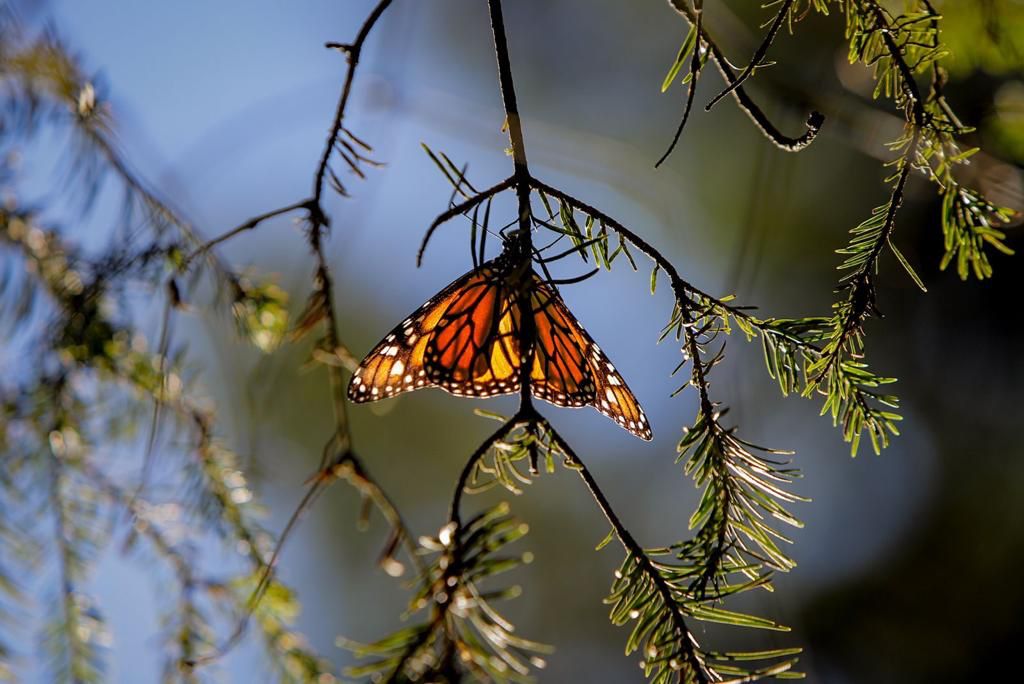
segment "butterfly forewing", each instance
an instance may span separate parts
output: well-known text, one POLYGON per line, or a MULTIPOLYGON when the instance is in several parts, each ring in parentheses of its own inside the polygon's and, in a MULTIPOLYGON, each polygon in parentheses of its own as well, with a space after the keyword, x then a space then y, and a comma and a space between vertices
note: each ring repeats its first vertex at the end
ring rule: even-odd
POLYGON ((535 325, 535 340, 534 361, 531 374, 532 393, 539 398, 560 406, 580 407, 593 403, 595 396, 595 386, 585 355, 585 348, 580 347, 575 330, 580 327, 555 291, 535 276, 532 302, 535 325))
POLYGON ((484 277, 479 270, 464 276, 451 284, 435 297, 429 300, 389 333, 366 357, 354 373, 348 388, 348 398, 357 403, 377 400, 431 385, 424 366, 427 344, 440 323, 445 312, 464 289, 484 277))
POLYGON ((652 440, 652 432, 643 410, 622 377, 552 288, 535 276, 534 295, 534 310, 537 332, 537 351, 552 349, 535 355, 535 374, 539 362, 544 366, 543 377, 533 379, 533 393, 540 398, 560 406, 577 406, 589 404, 631 433, 645 440, 652 440))

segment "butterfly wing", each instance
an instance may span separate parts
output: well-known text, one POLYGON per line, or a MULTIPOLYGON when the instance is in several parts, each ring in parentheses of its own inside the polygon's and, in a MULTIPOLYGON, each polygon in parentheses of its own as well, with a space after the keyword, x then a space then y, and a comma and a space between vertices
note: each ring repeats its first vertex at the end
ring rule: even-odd
POLYGON ((537 334, 537 347, 532 375, 533 393, 541 399, 560 406, 580 406, 589 404, 631 433, 645 440, 652 440, 652 432, 645 415, 637 400, 613 365, 568 309, 555 290, 535 275, 534 294, 534 312, 537 334))
POLYGON ((426 377, 433 384, 455 395, 486 397, 517 392, 520 386, 519 368, 521 361, 518 341, 520 316, 516 293, 501 270, 489 269, 480 278, 470 282, 458 292, 445 311, 426 345, 425 354, 426 377))
POLYGON ((462 276, 424 304, 395 328, 369 352, 353 375, 348 388, 348 398, 357 404, 393 396, 434 384, 428 375, 425 361, 428 342, 437 330, 446 312, 467 291, 474 291, 481 284, 494 279, 494 270, 488 263, 479 269, 462 276))
MULTIPOLYGON (((521 320, 518 289, 494 260, 456 280, 391 331, 363 360, 349 384, 348 397, 356 403, 378 400, 424 387, 437 386, 455 395, 485 397, 519 392, 521 357, 519 341, 521 320)), ((531 300, 536 339, 531 375, 532 395, 559 406, 576 407, 591 405, 633 434, 648 441, 653 435, 640 405, 614 367, 567 308, 556 290, 532 272, 531 300)))
POLYGON ((580 344, 580 339, 576 331, 580 327, 555 290, 534 274, 532 305, 535 324, 535 348, 531 379, 532 392, 534 396, 559 406, 580 407, 593 403, 596 396, 596 386, 586 356, 586 347, 580 344))

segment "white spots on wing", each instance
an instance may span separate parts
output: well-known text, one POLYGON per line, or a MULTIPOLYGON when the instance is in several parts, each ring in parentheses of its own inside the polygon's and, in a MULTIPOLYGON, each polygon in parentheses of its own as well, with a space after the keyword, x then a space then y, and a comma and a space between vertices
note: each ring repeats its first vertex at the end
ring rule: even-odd
POLYGON ((390 334, 386 336, 385 341, 389 343, 394 341, 395 337, 395 335, 394 334, 390 334))
POLYGON ((618 401, 614 392, 609 388, 605 393, 608 401, 612 404, 618 404, 618 401))
POLYGON ((395 376, 402 375, 405 369, 405 366, 402 360, 399 359, 394 362, 390 371, 390 375, 395 376))
POLYGON ((412 375, 407 374, 404 378, 404 384, 408 385, 412 385, 413 379, 412 375))
POLYGON ((615 373, 615 369, 614 365, 609 362, 605 365, 610 373, 615 373))
POLYGON ((373 387, 371 390, 371 394, 376 397, 379 393, 379 389, 377 387, 373 387))
MULTIPOLYGON (((396 356, 401 349, 396 345, 390 345, 385 347, 381 350, 381 354, 388 356, 396 356)), ((388 337, 393 337, 392 335, 388 337)))
POLYGON ((622 385, 621 381, 617 375, 611 375, 608 380, 610 385, 617 386, 622 385))

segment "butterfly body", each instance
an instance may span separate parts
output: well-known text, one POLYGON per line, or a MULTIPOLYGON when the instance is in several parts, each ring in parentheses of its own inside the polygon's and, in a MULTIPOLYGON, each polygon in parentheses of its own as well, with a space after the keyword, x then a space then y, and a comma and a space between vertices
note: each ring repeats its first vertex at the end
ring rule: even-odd
POLYGON ((458 279, 428 301, 395 328, 368 354, 354 374, 348 389, 349 399, 358 403, 382 399, 425 387, 438 387, 456 396, 485 397, 519 393, 522 381, 524 320, 533 324, 524 334, 532 343, 533 358, 528 379, 533 396, 561 407, 592 406, 638 437, 651 440, 651 430, 641 407, 615 368, 566 307, 556 289, 533 272, 530 261, 508 251, 458 279), (522 312, 528 308, 531 316, 525 320, 522 312))

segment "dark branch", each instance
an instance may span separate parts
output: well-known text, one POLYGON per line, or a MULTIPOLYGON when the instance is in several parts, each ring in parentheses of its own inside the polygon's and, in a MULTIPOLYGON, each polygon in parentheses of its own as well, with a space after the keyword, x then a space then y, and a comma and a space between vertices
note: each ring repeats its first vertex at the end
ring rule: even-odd
POLYGON ((685 618, 670 588, 645 551, 619 519, 591 473, 564 439, 549 426, 551 438, 565 455, 568 464, 577 471, 613 529, 624 549, 634 557, 657 588, 662 600, 672 616, 673 624, 684 650, 684 656, 691 669, 697 684, 706 684, 710 682, 703 660, 697 649, 696 642, 686 623, 685 618))
POLYGON ((663 162, 667 160, 674 150, 688 121, 695 97, 696 88, 701 70, 702 44, 702 29, 703 13, 701 9, 697 9, 696 13, 695 34, 696 35, 694 49, 690 61, 690 79, 688 84, 686 100, 683 113, 670 145, 655 164, 655 168, 659 168, 663 162))
POLYGON ((280 215, 304 208, 309 208, 313 200, 308 199, 275 209, 253 217, 232 229, 210 240, 203 244, 185 258, 181 270, 186 270, 196 258, 205 254, 218 245, 229 240, 237 235, 255 228, 263 222, 280 215))
POLYGON ((719 101, 739 87, 752 75, 757 67, 761 64, 774 41, 782 25, 785 21, 795 0, 783 0, 782 5, 767 33, 747 66, 731 84, 711 100, 705 107, 705 111, 710 111, 719 101))
MULTIPOLYGON (((819 132, 825 117, 820 112, 812 111, 806 121, 806 133, 794 138, 785 135, 776 127, 746 92, 742 86, 737 86, 731 93, 739 106, 769 140, 782 150, 790 152, 798 152, 811 144, 819 132)), ((725 80, 730 85, 736 81, 736 75, 722 51, 708 34, 706 29, 702 29, 703 38, 717 67, 725 80)), ((692 24, 697 24, 697 13, 689 7, 685 0, 668 0, 671 7, 692 24)))
MULTIPOLYGON (((520 252, 528 266, 533 254, 532 231, 531 184, 524 139, 512 72, 501 0, 488 0, 502 98, 506 116, 506 122, 513 154, 514 172, 512 179, 515 186, 518 203, 519 230, 517 236, 520 252)), ((533 366, 534 350, 535 324, 533 315, 523 315, 519 334, 522 359, 520 369, 520 412, 531 408, 531 370, 533 366)), ((524 278, 518 294, 520 312, 531 312, 532 284, 529 278, 524 278)))
POLYGON ((375 25, 387 8, 392 4, 392 0, 380 0, 364 22, 354 42, 350 44, 327 43, 328 47, 338 49, 346 54, 349 66, 330 131, 315 174, 313 194, 313 202, 319 205, 321 200, 324 181, 332 151, 340 134, 356 71, 364 44, 375 25))

